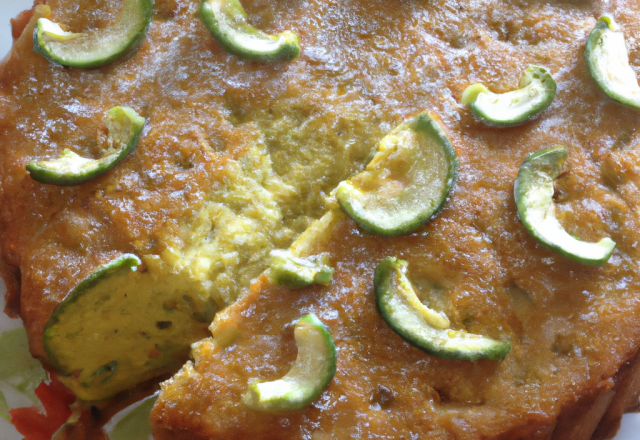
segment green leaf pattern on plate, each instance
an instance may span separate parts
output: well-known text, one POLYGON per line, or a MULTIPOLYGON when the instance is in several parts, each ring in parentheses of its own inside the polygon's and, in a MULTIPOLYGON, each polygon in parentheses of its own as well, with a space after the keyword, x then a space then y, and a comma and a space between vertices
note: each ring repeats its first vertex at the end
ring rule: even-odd
POLYGON ((150 413, 156 401, 157 396, 152 396, 141 403, 122 418, 109 432, 109 436, 110 440, 139 440, 152 439, 150 422, 149 421, 150 413))
MULTIPOLYGON (((40 384, 40 382, 47 379, 47 374, 38 361, 31 357, 29 351, 26 330, 22 327, 17 328, 0 333, 0 353, 11 353, 11 356, 4 356, 0 357, 0 384, 7 386, 28 397, 31 402, 37 404, 38 400, 34 392, 35 388, 40 384)), ((0 390, 0 416, 9 422, 9 416, 8 412, 10 408, 6 398, 0 390)))

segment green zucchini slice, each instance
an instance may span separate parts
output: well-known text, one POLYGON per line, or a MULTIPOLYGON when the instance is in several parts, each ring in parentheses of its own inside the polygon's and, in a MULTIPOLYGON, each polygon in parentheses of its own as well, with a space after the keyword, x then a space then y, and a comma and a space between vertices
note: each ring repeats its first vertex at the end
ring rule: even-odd
POLYGON ((333 277, 333 269, 329 266, 328 256, 324 255, 317 255, 305 258, 300 258, 294 257, 290 251, 275 250, 271 252, 271 261, 268 273, 269 277, 274 284, 287 286, 293 288, 302 288, 314 284, 319 284, 328 285, 333 277))
POLYGON ((501 94, 492 93, 482 84, 474 84, 466 88, 461 99, 462 104, 469 106, 476 119, 491 127, 509 127, 521 125, 537 117, 543 111, 550 106, 555 97, 557 85, 546 68, 533 65, 529 65, 520 79, 519 89, 501 94))
POLYGON ((107 171, 115 166, 136 148, 146 120, 140 116, 131 108, 118 106, 111 109, 104 120, 109 133, 106 144, 106 155, 100 159, 87 159, 79 156, 66 148, 58 159, 46 161, 30 161, 26 167, 32 179, 42 183, 62 186, 79 184, 107 171))
POLYGON ((568 154, 568 149, 562 145, 545 149, 529 155, 520 167, 514 188, 514 195, 520 219, 529 233, 542 244, 548 248, 578 262, 591 265, 601 265, 607 262, 615 249, 616 243, 609 238, 604 238, 596 243, 585 242, 569 235, 556 218, 553 200, 554 189, 553 180, 564 171, 564 163, 568 154))
POLYGON ((80 399, 90 401, 102 400, 129 389, 145 381, 177 369, 188 358, 190 343, 208 335, 208 328, 216 309, 209 301, 194 293, 197 286, 188 283, 184 278, 165 275, 158 280, 149 272, 135 271, 142 261, 135 255, 125 254, 99 267, 89 276, 77 285, 54 310, 43 331, 43 343, 48 362, 60 373, 60 378, 80 399))
POLYGON ((298 58, 300 51, 298 36, 289 30, 275 35, 267 34, 255 28, 247 23, 247 15, 239 0, 204 0, 201 5, 200 12, 200 17, 209 31, 218 42, 227 52, 248 60, 263 62, 271 62, 290 61, 298 58))
POLYGON ((585 49, 585 58, 591 76, 602 90, 611 98, 623 104, 636 108, 640 108, 640 87, 635 73, 630 66, 624 34, 623 34, 611 15, 605 15, 600 18, 588 37, 585 49))
POLYGON ((407 277, 408 262, 392 257, 387 257, 376 267, 374 279, 375 302, 382 317, 392 329, 410 344, 431 355, 445 359, 475 361, 479 359, 499 360, 505 357, 511 349, 511 343, 499 341, 479 335, 469 333, 463 330, 455 330, 449 329, 449 321, 445 315, 437 312, 423 305, 418 299, 411 283, 407 277))
POLYGON ((348 214, 362 229, 370 233, 383 236, 396 236, 410 233, 437 215, 444 205, 456 181, 458 170, 458 160, 454 149, 437 116, 430 113, 423 113, 416 118, 401 124, 382 139, 375 155, 364 171, 350 179, 340 183, 335 191, 335 196, 342 210, 348 214))
POLYGON ((294 335, 298 349, 298 353, 295 363, 287 374, 282 378, 274 381, 266 382, 255 381, 250 384, 243 400, 248 407, 255 410, 269 412, 280 412, 297 410, 305 407, 317 398, 329 384, 335 375, 337 358, 336 349, 329 330, 313 313, 309 313, 299 320, 295 327, 294 335))
POLYGON ((105 28, 79 33, 66 32, 56 23, 44 18, 38 20, 33 34, 34 50, 53 62, 69 67, 80 68, 89 68, 98 67, 125 56, 135 50, 144 39, 153 16, 154 0, 123 0, 121 8, 115 22, 105 28))

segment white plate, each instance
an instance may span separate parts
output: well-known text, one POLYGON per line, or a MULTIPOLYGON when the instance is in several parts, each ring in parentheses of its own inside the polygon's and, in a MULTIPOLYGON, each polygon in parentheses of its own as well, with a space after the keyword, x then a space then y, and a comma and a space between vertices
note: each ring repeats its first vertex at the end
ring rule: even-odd
MULTIPOLYGON (((12 41, 11 31, 9 19, 16 16, 21 11, 30 8, 33 3, 33 0, 0 0, 0 15, 2 22, 0 25, 0 58, 4 57, 11 47, 12 41)), ((633 414, 624 416, 621 429, 614 440, 638 440, 640 429, 640 414, 633 414)), ((22 438, 15 430, 12 426, 0 418, 0 437, 4 440, 19 440, 22 438)), ((21 325, 20 320, 11 320, 2 313, 0 313, 0 332, 21 325)), ((0 279, 0 297, 4 297, 5 288, 4 284, 0 279)), ((4 301, 2 298, 0 305, 4 308, 4 301)))

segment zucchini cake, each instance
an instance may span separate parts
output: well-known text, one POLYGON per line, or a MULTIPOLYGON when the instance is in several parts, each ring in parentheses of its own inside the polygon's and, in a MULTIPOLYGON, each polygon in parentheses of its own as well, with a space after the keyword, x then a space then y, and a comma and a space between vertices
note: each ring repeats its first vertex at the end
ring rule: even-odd
POLYGON ((155 0, 51 0, 13 20, 14 46, 0 66, 0 271, 7 285, 7 313, 23 318, 33 354, 88 405, 126 395, 144 384, 182 369, 164 384, 151 418, 156 439, 278 438, 588 439, 612 437, 623 412, 637 403, 640 347, 638 175, 636 88, 636 39, 640 34, 640 3, 629 0, 574 2, 370 0, 155 0))

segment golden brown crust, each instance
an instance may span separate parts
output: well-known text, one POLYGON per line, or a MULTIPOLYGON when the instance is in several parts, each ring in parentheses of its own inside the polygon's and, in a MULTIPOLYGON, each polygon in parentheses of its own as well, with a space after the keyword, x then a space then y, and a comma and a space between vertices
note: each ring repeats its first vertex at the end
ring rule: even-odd
MULTIPOLYGON (((640 390, 640 356, 636 356, 633 360, 620 370, 613 379, 605 382, 599 390, 594 390, 593 394, 583 397, 560 412, 556 421, 545 423, 544 419, 534 420, 530 426, 522 426, 515 430, 500 435, 496 440, 511 440, 515 439, 528 440, 603 440, 613 438, 619 428, 620 420, 627 408, 636 407, 640 390)), ((203 434, 198 434, 197 430, 176 427, 183 424, 185 420, 172 422, 162 428, 156 423, 154 432, 156 440, 211 440, 219 437, 203 434)), ((154 420, 163 420, 165 416, 157 411, 165 411, 161 405, 155 408, 154 420)), ((224 436, 219 438, 243 438, 242 434, 235 437, 224 436)), ((173 409, 167 408, 168 414, 174 413, 173 409)), ((268 434, 265 438, 272 438, 268 434)))
MULTIPOLYGON (((0 193, 4 201, 0 216, 1 246, 5 268, 9 305, 16 311, 18 298, 20 312, 28 333, 31 353, 47 363, 40 335, 54 309, 74 287, 98 266, 123 253, 132 252, 140 255, 161 253, 174 240, 180 240, 175 231, 179 222, 187 220, 203 204, 202 189, 212 187, 223 177, 217 171, 230 158, 236 158, 244 152, 251 136, 243 129, 230 131, 230 124, 216 124, 215 114, 201 124, 213 126, 208 135, 221 134, 229 144, 226 154, 216 154, 191 132, 186 136, 191 138, 177 146, 167 143, 165 136, 180 131, 180 124, 172 110, 163 111, 161 106, 141 112, 147 119, 155 110, 154 123, 173 127, 164 132, 146 134, 138 147, 138 153, 109 176, 99 177, 89 184, 71 187, 43 185, 29 178, 24 167, 37 153, 38 143, 27 139, 34 134, 17 128, 9 114, 16 118, 21 113, 9 104, 13 98, 6 92, 12 84, 19 84, 31 75, 41 84, 55 85, 56 80, 46 77, 57 68, 32 50, 33 29, 38 18, 51 16, 49 6, 39 5, 6 59, 0 66, 0 79, 5 91, 0 97, 0 105, 7 104, 5 115, 0 124, 13 133, 3 141, 0 193), (181 156, 202 163, 198 168, 186 173, 180 166, 181 156), (14 281, 20 267, 20 296, 14 281), (22 150, 11 146, 22 145, 22 150), (155 169, 155 178, 149 175, 155 169)), ((56 96, 50 96, 52 106, 47 113, 50 119, 62 118, 66 124, 80 128, 81 133, 66 134, 49 142, 63 142, 66 135, 83 138, 90 151, 104 138, 103 115, 109 104, 88 103, 68 120, 69 112, 55 104, 56 96)), ((51 155, 46 142, 40 145, 40 154, 51 155)), ((121 105, 130 101, 121 95, 112 99, 121 105)), ((78 70, 69 75, 83 75, 78 70)), ((36 105, 28 111, 38 111, 36 105)))
MULTIPOLYGON (((260 282, 246 299, 230 308, 219 319, 241 322, 236 342, 227 350, 210 341, 202 342, 194 352, 196 362, 164 385, 163 393, 153 413, 154 433, 160 438, 170 438, 177 432, 189 430, 195 438, 298 438, 299 432, 314 432, 321 436, 328 426, 345 436, 357 429, 352 420, 358 414, 367 421, 370 435, 407 435, 395 417, 408 417, 407 412, 414 414, 408 429, 428 438, 486 438, 509 439, 560 438, 565 435, 577 440, 589 438, 613 396, 614 381, 605 377, 615 375, 617 361, 607 361, 609 350, 599 366, 591 364, 591 375, 580 373, 590 362, 567 337, 567 330, 578 323, 573 321, 549 339, 548 332, 550 323, 581 306, 570 292, 569 285, 562 283, 568 305, 545 319, 536 309, 518 310, 521 328, 511 327, 517 338, 543 339, 549 341, 529 350, 518 341, 506 359, 497 363, 481 361, 476 364, 438 360, 430 357, 407 345, 385 325, 377 314, 371 298, 371 274, 378 255, 395 255, 405 248, 441 254, 433 270, 453 278, 456 271, 469 275, 471 269, 461 260, 464 270, 447 268, 464 255, 472 262, 476 243, 465 238, 465 229, 438 218, 426 238, 411 237, 392 242, 364 236, 346 219, 330 232, 329 243, 315 250, 328 252, 337 268, 331 287, 292 292, 260 282), (338 348, 339 362, 336 378, 326 391, 326 400, 341 408, 323 412, 323 404, 315 405, 298 414, 262 415, 243 408, 240 401, 248 381, 256 377, 268 379, 282 374, 291 360, 293 347, 287 332, 279 336, 277 329, 294 320, 301 310, 314 312, 327 320, 338 348), (379 411, 367 401, 369 394, 378 382, 395 392, 395 403, 386 411, 379 411), (408 382, 424 387, 423 397, 413 395, 404 386, 408 382), (581 391, 567 394, 567 388, 581 391), (408 408, 421 408, 417 414, 408 408), (455 243, 455 251, 446 243, 455 243)), ((570 330, 588 341, 599 331, 591 327, 610 324, 596 322, 570 330)), ((492 313, 491 306, 485 309, 477 296, 474 300, 475 317, 492 313)), ((511 319, 507 315, 482 328, 489 331, 498 324, 504 331, 511 319)), ((415 273, 421 262, 407 255, 415 273)))
POLYGON ((604 383, 602 389, 594 390, 592 394, 584 396, 560 412, 556 423, 551 426, 541 430, 540 437, 531 437, 532 439, 559 440, 603 440, 613 438, 620 427, 620 420, 628 408, 636 407, 640 393, 640 356, 635 356, 629 363, 620 369, 613 379, 604 383))
POLYGON ((596 429, 600 420, 612 401, 616 394, 613 389, 609 389, 594 396, 584 397, 568 408, 560 413, 557 423, 552 435, 551 440, 587 440, 591 438, 593 433, 596 429))
POLYGON ((640 394, 640 353, 619 371, 615 378, 615 386, 613 390, 616 394, 599 423, 597 428, 592 436, 593 440, 601 440, 613 438, 620 427, 620 422, 623 415, 628 409, 637 407, 640 394))
POLYGON ((6 286, 6 291, 4 299, 5 303, 4 313, 13 318, 19 317, 20 311, 20 273, 19 268, 8 264, 0 257, 0 274, 6 286))

